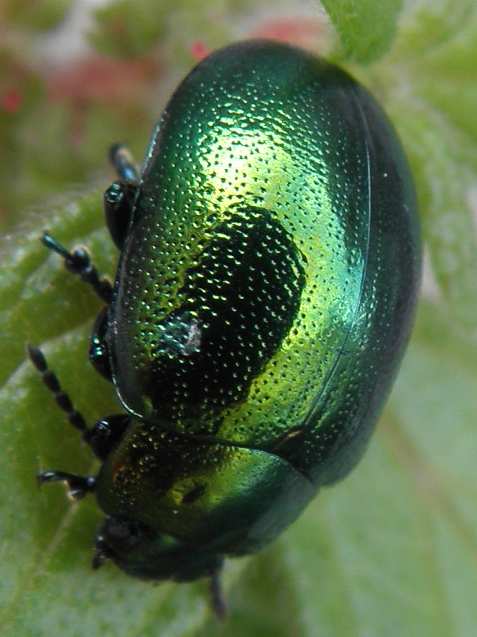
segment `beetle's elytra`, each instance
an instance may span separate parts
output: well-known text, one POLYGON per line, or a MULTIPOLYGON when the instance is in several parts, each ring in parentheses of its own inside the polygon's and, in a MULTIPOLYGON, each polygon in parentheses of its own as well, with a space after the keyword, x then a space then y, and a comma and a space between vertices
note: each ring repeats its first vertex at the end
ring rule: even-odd
POLYGON ((105 193, 106 222, 121 253, 114 288, 98 276, 84 248, 69 252, 46 233, 43 242, 64 257, 67 267, 92 285, 106 304, 95 323, 89 356, 96 369, 111 380, 124 409, 122 414, 102 419, 90 430, 63 393, 40 350, 30 347, 31 358, 72 422, 102 461, 98 476, 85 478, 58 471, 42 472, 40 481, 65 480, 76 498, 93 490, 106 517, 96 541, 95 567, 109 558, 129 574, 144 578, 186 580, 217 573, 224 556, 252 553, 273 539, 296 518, 320 487, 334 482, 349 472, 362 454, 398 368, 411 327, 420 267, 420 242, 413 183, 403 151, 392 127, 372 96, 343 71, 299 49, 270 41, 249 41, 226 47, 203 60, 177 88, 155 129, 140 175, 123 146, 115 146, 111 154, 119 178, 105 193))

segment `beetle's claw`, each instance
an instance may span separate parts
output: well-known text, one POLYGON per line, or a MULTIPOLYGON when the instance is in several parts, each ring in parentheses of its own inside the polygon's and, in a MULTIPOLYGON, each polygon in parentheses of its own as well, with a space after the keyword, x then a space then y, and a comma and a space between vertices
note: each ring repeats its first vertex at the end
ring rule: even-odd
POLYGON ((214 571, 211 575, 209 586, 212 608, 217 618, 222 621, 224 620, 227 614, 227 606, 221 583, 219 571, 214 571))
POLYGON ((40 473, 36 475, 36 477, 38 485, 41 486, 45 483, 53 481, 55 472, 51 471, 45 471, 40 473))
POLYGON ((46 483, 60 481, 65 482, 68 487, 68 494, 72 499, 77 500, 82 499, 88 493, 94 491, 96 482, 94 477, 90 476, 84 477, 60 471, 52 471, 51 470, 42 472, 37 475, 37 480, 40 486, 46 483))
POLYGON ((95 550, 92 561, 92 568, 95 570, 99 569, 107 560, 111 558, 109 550, 104 540, 103 536, 97 536, 95 550))

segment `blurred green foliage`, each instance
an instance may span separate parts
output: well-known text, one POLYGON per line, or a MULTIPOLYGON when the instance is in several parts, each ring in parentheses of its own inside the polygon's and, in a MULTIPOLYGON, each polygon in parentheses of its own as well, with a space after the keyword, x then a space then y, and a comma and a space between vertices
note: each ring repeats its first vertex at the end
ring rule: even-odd
POLYGON ((3 7, 3 14, 6 24, 22 28, 36 32, 42 32, 54 28, 64 18, 67 11, 71 4, 70 0, 36 0, 33 2, 30 0, 5 0, 3 7))
POLYGON ((165 35, 167 27, 167 19, 170 13, 170 6, 166 3, 151 2, 151 0, 138 0, 132 4, 129 0, 120 0, 98 10, 96 14, 97 21, 93 32, 90 37, 90 41, 98 51, 115 56, 126 58, 148 54, 165 35))
POLYGON ((474 595, 477 588, 476 426, 477 412, 477 132, 477 6, 474 0, 340 1, 323 3, 330 11, 330 23, 316 10, 318 28, 310 33, 311 19, 301 16, 294 1, 279 6, 274 1, 211 0, 206 4, 193 0, 116 0, 95 11, 86 35, 92 49, 71 60, 62 48, 52 60, 51 53, 78 2, 7 0, 0 10, 0 214, 5 234, 0 241, 0 408, 2 412, 0 498, 0 623, 3 637, 67 637, 102 634, 123 637, 219 636, 336 637, 383 635, 390 637, 473 637, 477 623, 474 595), (90 291, 65 272, 56 256, 43 250, 37 238, 46 226, 65 244, 86 243, 101 270, 113 275, 117 254, 107 236, 101 213, 101 192, 110 180, 104 158, 110 142, 124 139, 141 158, 152 124, 175 83, 201 53, 236 38, 265 33, 279 35, 337 57, 384 103, 404 142, 416 177, 426 249, 425 281, 416 329, 398 381, 365 460, 344 483, 323 492, 302 517, 278 542, 256 557, 228 562, 224 577, 231 611, 228 623, 220 626, 210 614, 205 583, 151 585, 131 580, 110 565, 93 575, 90 570, 91 544, 100 515, 93 499, 72 506, 58 487, 39 493, 33 477, 39 468, 56 467, 84 473, 95 469, 87 449, 80 446, 24 357, 25 341, 42 344, 65 386, 90 422, 118 409, 112 388, 89 369, 86 341, 99 304, 90 291))
POLYGON ((378 58, 389 49, 395 34, 397 19, 402 6, 402 0, 388 0, 378 3, 374 0, 322 0, 322 3, 341 37, 340 47, 344 56, 363 63, 368 63, 378 58), (363 39, 363 31, 367 34, 363 39), (374 30, 371 25, 375 26, 374 30))

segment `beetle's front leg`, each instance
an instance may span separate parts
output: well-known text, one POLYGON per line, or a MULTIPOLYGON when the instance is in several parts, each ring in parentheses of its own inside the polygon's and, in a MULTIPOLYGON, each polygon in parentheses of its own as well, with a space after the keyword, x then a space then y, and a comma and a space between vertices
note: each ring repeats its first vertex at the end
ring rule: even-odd
POLYGON ((104 206, 106 222, 112 238, 119 249, 123 247, 132 216, 133 209, 139 185, 140 175, 130 152, 123 144, 114 144, 110 150, 110 159, 118 175, 118 180, 113 182, 111 186, 104 192, 104 206))
MULTIPOLYGON (((114 144, 110 150, 110 159, 117 172, 119 180, 114 182, 106 191, 104 195, 104 206, 107 225, 112 238, 121 250, 131 218, 133 206, 140 180, 140 176, 133 159, 127 148, 121 144, 114 144)), ((63 257, 66 268, 70 271, 80 276, 82 280, 91 285, 99 297, 109 305, 112 297, 112 285, 106 278, 100 277, 86 249, 82 247, 78 247, 70 251, 46 231, 41 240, 46 247, 63 257)))
POLYGON ((63 257, 65 266, 69 271, 80 276, 82 280, 92 286, 97 295, 109 305, 112 297, 112 286, 110 281, 104 277, 100 277, 97 270, 91 261, 90 255, 85 248, 81 247, 74 248, 72 251, 68 251, 62 244, 55 239, 46 231, 42 237, 42 243, 49 249, 63 257))

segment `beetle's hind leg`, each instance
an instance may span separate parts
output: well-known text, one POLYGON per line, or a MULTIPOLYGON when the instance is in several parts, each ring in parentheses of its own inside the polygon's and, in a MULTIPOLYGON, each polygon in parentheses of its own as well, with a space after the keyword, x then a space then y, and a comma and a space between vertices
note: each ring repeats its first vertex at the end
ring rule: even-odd
POLYGON ((104 206, 106 222, 112 238, 119 249, 123 246, 132 216, 133 208, 140 180, 139 172, 130 152, 124 144, 115 144, 110 149, 109 156, 118 176, 118 180, 114 181, 104 194, 104 206))
POLYGON ((210 575, 209 586, 211 606, 218 619, 223 620, 225 619, 227 612, 227 607, 221 584, 220 570, 215 570, 210 575))
POLYGON ((64 260, 64 264, 69 271, 80 276, 82 280, 92 286, 97 295, 105 302, 109 304, 112 297, 112 286, 109 280, 99 275, 97 270, 91 261, 90 255, 85 248, 81 247, 74 248, 72 251, 67 250, 64 246, 46 231, 41 238, 43 244, 49 249, 60 255, 64 260))

